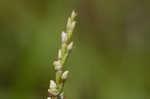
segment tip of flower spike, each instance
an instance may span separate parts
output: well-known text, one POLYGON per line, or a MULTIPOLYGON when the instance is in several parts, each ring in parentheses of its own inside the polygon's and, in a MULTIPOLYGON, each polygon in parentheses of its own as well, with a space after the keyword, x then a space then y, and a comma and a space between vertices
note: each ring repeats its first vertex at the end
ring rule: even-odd
POLYGON ((67 33, 72 33, 75 27, 76 23, 76 21, 74 20, 77 15, 73 9, 71 16, 68 18, 67 24, 66 28, 67 26, 67 33))

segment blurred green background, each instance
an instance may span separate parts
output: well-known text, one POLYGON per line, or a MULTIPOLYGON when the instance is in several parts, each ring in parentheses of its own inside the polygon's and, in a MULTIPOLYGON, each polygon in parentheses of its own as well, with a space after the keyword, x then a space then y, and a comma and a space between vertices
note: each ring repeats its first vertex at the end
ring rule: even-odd
POLYGON ((67 18, 73 9, 74 9, 78 12, 77 27, 74 33, 73 38, 75 46, 66 66, 71 72, 70 77, 65 87, 65 91, 66 99, 150 99, 150 0, 0 0, 0 99, 46 99, 49 82, 50 79, 54 79, 54 71, 51 63, 55 60, 57 51, 60 45, 60 32, 65 29, 67 18))

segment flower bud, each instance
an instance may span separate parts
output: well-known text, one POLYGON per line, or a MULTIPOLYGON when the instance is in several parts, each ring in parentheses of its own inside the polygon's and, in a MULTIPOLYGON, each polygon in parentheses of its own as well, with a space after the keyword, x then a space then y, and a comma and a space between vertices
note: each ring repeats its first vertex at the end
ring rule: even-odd
POLYGON ((72 42, 68 45, 67 50, 70 51, 71 51, 73 46, 73 42, 72 42))
POLYGON ((67 40, 67 34, 64 32, 62 32, 61 37, 63 43, 65 43, 67 40))
POLYGON ((54 66, 54 68, 57 72, 58 71, 62 70, 62 66, 61 65, 58 65, 54 66))
POLYGON ((72 21, 70 17, 69 16, 67 23, 67 28, 70 28, 72 21))
POLYGON ((51 97, 47 97, 47 99, 51 99, 51 97))
POLYGON ((49 92, 51 96, 57 96, 59 93, 57 89, 48 89, 48 93, 49 92))
POLYGON ((57 86, 55 82, 56 81, 50 80, 50 85, 48 91, 50 94, 50 95, 55 96, 59 95, 58 94, 57 86))
POLYGON ((58 71, 62 69, 62 66, 59 60, 58 61, 54 61, 53 66, 54 64, 54 68, 57 72, 58 71))
POLYGON ((63 91, 60 95, 61 99, 64 99, 64 93, 63 91))
POLYGON ((54 61, 53 64, 55 66, 61 65, 60 61, 58 60, 59 61, 54 61))
POLYGON ((62 53, 60 49, 59 48, 58 55, 58 59, 61 59, 62 57, 62 53))
POLYGON ((56 81, 50 80, 50 84, 49 88, 52 89, 56 89, 57 87, 56 83, 54 82, 56 81))
POLYGON ((68 77, 69 71, 65 71, 62 75, 61 79, 62 77, 62 80, 66 80, 68 77))
POLYGON ((72 19, 74 20, 74 19, 77 15, 75 11, 73 9, 71 16, 72 19))
POLYGON ((77 22, 73 21, 71 26, 72 30, 73 31, 76 25, 76 23, 77 22))

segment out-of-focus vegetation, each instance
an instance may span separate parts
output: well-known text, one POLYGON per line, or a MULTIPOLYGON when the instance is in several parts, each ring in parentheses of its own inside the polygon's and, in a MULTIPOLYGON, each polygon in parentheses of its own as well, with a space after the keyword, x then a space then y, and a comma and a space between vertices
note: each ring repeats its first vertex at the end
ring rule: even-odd
POLYGON ((68 63, 68 68, 71 72, 70 78, 66 84, 65 89, 67 99, 150 99, 150 47, 150 11, 149 0, 77 0, 1 0, 0 3, 0 99, 45 99, 47 95, 48 84, 49 80, 54 78, 54 74, 52 66, 52 62, 55 58, 60 43, 60 33, 65 27, 67 18, 72 10, 75 9, 78 13, 78 22, 77 28, 74 34, 75 47, 68 63))

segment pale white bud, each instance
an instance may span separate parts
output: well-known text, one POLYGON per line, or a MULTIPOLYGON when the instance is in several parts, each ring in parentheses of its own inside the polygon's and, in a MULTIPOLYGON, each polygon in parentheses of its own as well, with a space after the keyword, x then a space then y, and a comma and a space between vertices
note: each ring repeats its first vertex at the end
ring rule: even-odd
POLYGON ((67 50, 70 51, 71 51, 73 46, 73 42, 72 42, 68 45, 67 50))
POLYGON ((51 99, 51 97, 47 97, 47 99, 51 99))
POLYGON ((59 48, 58 55, 58 59, 61 59, 62 57, 62 53, 60 49, 59 48))
POLYGON ((71 15, 72 16, 68 18, 67 27, 67 32, 72 33, 73 29, 74 30, 76 23, 74 20, 74 18, 75 18, 77 14, 76 14, 74 10, 71 15))
POLYGON ((54 68, 57 72, 58 71, 62 70, 62 66, 61 65, 58 65, 54 66, 54 68))
POLYGON ((68 18, 67 27, 67 32, 71 32, 72 22, 70 17, 68 18))
POLYGON ((64 99, 64 93, 63 91, 60 95, 61 99, 64 99))
POLYGON ((70 17, 69 16, 67 23, 67 27, 70 27, 72 22, 70 17))
POLYGON ((58 71, 62 69, 62 66, 59 60, 57 61, 55 61, 53 62, 54 68, 57 72, 58 71))
POLYGON ((67 34, 64 32, 62 32, 61 37, 63 43, 65 43, 67 40, 67 34))
POLYGON ((74 21, 72 22, 68 22, 67 28, 67 32, 72 33, 76 25, 76 22, 74 21))
POLYGON ((69 72, 70 71, 66 71, 62 74, 62 78, 61 76, 62 80, 66 80, 68 78, 69 72))
POLYGON ((76 22, 74 20, 72 23, 72 31, 73 31, 76 25, 76 22))
POLYGON ((56 89, 57 86, 55 82, 56 81, 50 80, 50 84, 49 88, 52 89, 56 89))
POLYGON ((73 20, 76 16, 77 15, 73 9, 71 16, 72 19, 73 17, 73 20))
POLYGON ((63 91, 60 95, 60 96, 64 96, 64 92, 63 91))
POLYGON ((53 64, 55 66, 61 65, 60 61, 58 60, 59 61, 54 61, 53 64))
POLYGON ((57 89, 48 89, 48 93, 49 91, 50 95, 55 96, 57 96, 59 92, 58 91, 57 89))

